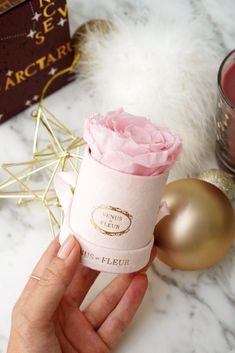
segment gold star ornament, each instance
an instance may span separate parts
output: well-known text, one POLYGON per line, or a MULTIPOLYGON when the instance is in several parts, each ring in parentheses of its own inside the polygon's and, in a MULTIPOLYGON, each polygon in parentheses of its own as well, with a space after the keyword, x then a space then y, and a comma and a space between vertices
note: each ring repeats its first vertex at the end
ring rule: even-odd
POLYGON ((0 198, 12 198, 17 199, 17 205, 22 206, 38 200, 45 208, 48 214, 51 229, 53 236, 57 235, 63 220, 63 213, 58 200, 53 184, 53 180, 56 173, 71 170, 78 174, 81 158, 82 160, 81 150, 85 143, 83 139, 77 136, 63 124, 43 105, 43 101, 48 88, 55 79, 69 72, 75 71, 80 55, 77 53, 71 66, 59 72, 49 80, 43 90, 37 109, 33 112, 32 116, 35 121, 35 127, 33 147, 33 158, 29 161, 14 163, 7 163, 2 165, 3 170, 8 174, 8 178, 0 183, 0 198))

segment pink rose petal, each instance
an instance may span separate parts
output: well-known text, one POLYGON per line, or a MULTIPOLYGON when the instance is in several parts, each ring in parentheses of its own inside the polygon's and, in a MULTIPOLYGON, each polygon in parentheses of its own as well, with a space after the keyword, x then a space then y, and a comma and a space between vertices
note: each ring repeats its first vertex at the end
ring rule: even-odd
POLYGON ((119 110, 107 113, 106 117, 98 114, 85 120, 84 139, 87 141, 92 157, 101 163, 113 169, 130 174, 150 176, 151 175, 158 175, 170 169, 179 156, 181 149, 181 141, 179 137, 170 133, 166 128, 160 128, 144 117, 135 116, 125 112, 122 108, 119 110))

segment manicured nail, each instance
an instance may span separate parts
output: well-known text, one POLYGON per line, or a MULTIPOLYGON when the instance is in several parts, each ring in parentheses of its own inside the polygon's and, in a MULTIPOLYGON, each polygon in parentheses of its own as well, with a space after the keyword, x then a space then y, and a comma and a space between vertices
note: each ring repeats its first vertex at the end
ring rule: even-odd
POLYGON ((62 259, 66 259, 69 255, 74 247, 76 242, 75 243, 75 239, 73 235, 69 235, 69 236, 64 242, 59 250, 57 257, 61 258, 62 259))

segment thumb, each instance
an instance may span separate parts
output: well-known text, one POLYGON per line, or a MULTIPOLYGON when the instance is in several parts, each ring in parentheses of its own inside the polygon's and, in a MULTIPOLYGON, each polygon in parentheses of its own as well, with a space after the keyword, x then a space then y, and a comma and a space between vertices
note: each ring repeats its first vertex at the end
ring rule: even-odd
POLYGON ((71 234, 61 246, 56 257, 55 256, 44 271, 40 280, 32 291, 31 295, 26 305, 29 310, 27 316, 30 320, 30 322, 35 322, 46 323, 50 321, 54 314, 64 294, 66 289, 72 280, 80 260, 80 246, 76 239, 71 234))

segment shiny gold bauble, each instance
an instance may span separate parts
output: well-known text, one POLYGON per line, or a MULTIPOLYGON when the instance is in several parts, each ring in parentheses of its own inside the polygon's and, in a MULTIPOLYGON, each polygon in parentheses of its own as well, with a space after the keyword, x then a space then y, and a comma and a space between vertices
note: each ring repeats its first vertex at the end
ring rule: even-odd
POLYGON ((74 49, 75 53, 75 54, 80 53, 82 58, 83 54, 83 46, 86 40, 88 32, 97 32, 101 34, 102 35, 108 34, 113 28, 112 22, 107 20, 99 19, 93 19, 81 25, 75 32, 72 39, 72 45, 74 49))
POLYGON ((156 225, 154 233, 155 237, 155 243, 158 249, 158 257, 160 260, 174 268, 185 270, 197 270, 210 267, 222 259, 232 245, 235 232, 235 223, 234 212, 230 202, 223 192, 213 185, 205 181, 194 179, 183 179, 172 182, 167 185, 164 193, 163 199, 167 204, 171 214, 164 218, 156 225))
POLYGON ((214 185, 224 192, 227 197, 232 201, 235 197, 235 182, 233 176, 230 174, 221 169, 210 169, 206 171, 199 175, 198 179, 200 179, 208 182, 214 185))

